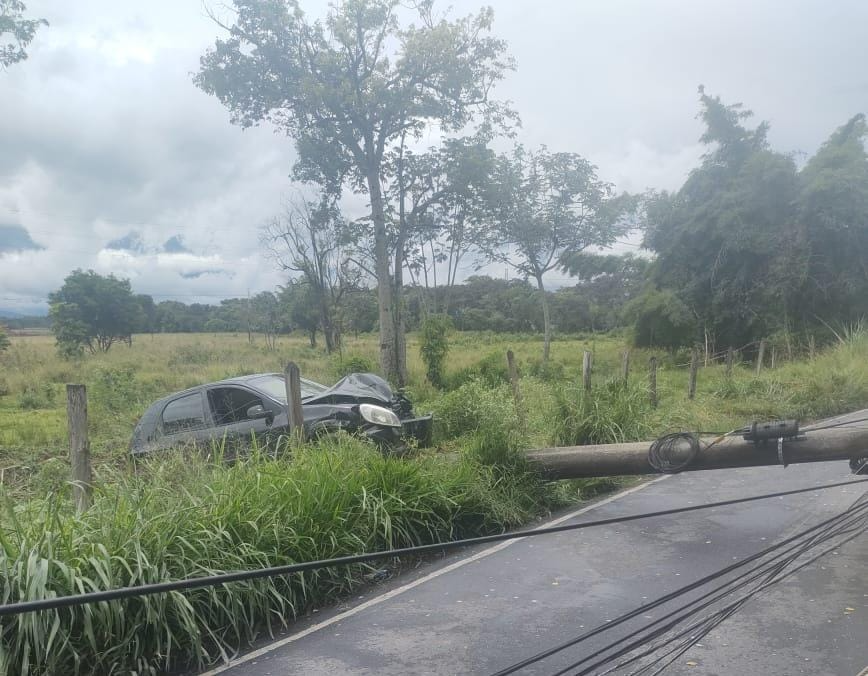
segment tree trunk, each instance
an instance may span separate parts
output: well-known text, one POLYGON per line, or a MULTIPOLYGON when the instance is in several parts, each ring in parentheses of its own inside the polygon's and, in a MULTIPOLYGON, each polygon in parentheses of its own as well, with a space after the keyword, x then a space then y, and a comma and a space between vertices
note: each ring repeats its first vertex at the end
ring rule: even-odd
POLYGON ((367 180, 371 202, 372 220, 374 224, 374 240, 375 270, 378 287, 379 322, 380 342, 380 367, 385 378, 391 382, 397 382, 398 376, 395 325, 392 281, 390 275, 390 265, 383 199, 378 170, 374 167, 368 170, 367 180))
POLYGON ((335 349, 333 328, 327 299, 325 299, 323 290, 320 289, 321 298, 320 301, 320 319, 325 340, 327 354, 331 354, 335 349))
POLYGON ((551 326, 549 304, 543 281, 542 276, 540 273, 536 278, 539 292, 540 292, 543 311, 544 327, 544 340, 543 363, 547 363, 550 354, 551 332, 551 326))

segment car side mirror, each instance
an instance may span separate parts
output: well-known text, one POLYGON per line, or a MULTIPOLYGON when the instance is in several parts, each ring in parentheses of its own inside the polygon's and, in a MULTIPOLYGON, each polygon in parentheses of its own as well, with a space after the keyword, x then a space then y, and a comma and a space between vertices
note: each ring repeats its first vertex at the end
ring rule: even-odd
POLYGON ((251 420, 266 419, 267 423, 269 418, 273 419, 273 414, 261 405, 255 405, 247 408, 247 418, 251 420))

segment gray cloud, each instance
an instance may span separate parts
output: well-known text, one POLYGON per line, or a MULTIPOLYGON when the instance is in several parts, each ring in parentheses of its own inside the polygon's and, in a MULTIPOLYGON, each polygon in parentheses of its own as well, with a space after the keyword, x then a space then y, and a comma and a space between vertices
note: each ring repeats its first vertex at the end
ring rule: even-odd
MULTIPOLYGON (((30 304, 58 286, 69 271, 80 266, 131 278, 136 292, 204 301, 272 288, 285 279, 262 260, 257 228, 282 210, 282 199, 293 191, 288 176, 294 159, 291 141, 266 126, 244 131, 230 125, 222 105, 191 85, 198 59, 219 32, 199 4, 157 0, 145 4, 95 0, 73 3, 29 0, 29 11, 52 22, 36 36, 29 60, 0 73, 0 223, 15 223, 42 249, 24 247, 4 254, 0 270, 0 297, 30 304), (119 246, 131 232, 139 235, 137 246, 119 246)), ((602 177, 624 189, 677 188, 699 157, 696 87, 701 83, 728 101, 741 101, 772 124, 771 141, 779 150, 812 153, 836 126, 868 106, 868 42, 864 38, 868 4, 861 2, 711 0, 700 3, 678 0, 496 1, 495 33, 508 41, 519 68, 499 88, 496 95, 513 101, 523 120, 521 141, 582 153, 598 165, 602 177)), ((483 2, 464 0, 454 3, 457 14, 475 10, 483 2)), ((306 10, 322 15, 326 0, 301 1, 306 10)), ((346 200, 352 211, 364 210, 364 197, 346 200)))
POLYGON ((31 251, 44 249, 44 247, 35 242, 24 227, 17 225, 8 225, 0 224, 0 257, 5 253, 31 251))

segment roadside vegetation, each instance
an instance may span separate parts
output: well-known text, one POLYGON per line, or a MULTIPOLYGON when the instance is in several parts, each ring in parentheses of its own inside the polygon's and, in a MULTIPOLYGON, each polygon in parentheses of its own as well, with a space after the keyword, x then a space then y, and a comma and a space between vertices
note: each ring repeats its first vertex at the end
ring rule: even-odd
MULTIPOLYGON (((806 356, 756 375, 751 364, 740 365, 729 378, 720 363, 701 368, 696 400, 687 400, 685 354, 632 350, 633 372, 626 388, 618 376, 625 339, 616 335, 580 336, 553 341, 549 363, 540 361, 538 336, 451 333, 439 390, 429 383, 415 335, 409 338, 410 394, 420 411, 435 411, 437 445, 406 458, 387 458, 357 439, 337 438, 275 458, 254 450, 250 457, 229 467, 219 461, 220 448, 207 449, 211 455, 186 451, 154 458, 134 472, 128 467, 127 444, 135 419, 154 398, 184 387, 240 373, 280 369, 290 358, 300 364, 304 376, 325 382, 376 363, 376 337, 347 338, 342 357, 311 350, 305 337, 280 337, 274 350, 244 336, 165 335, 135 338, 131 346, 79 360, 61 360, 48 337, 14 337, 3 356, 0 407, 3 489, 0 543, 2 557, 2 603, 289 563, 496 532, 514 527, 619 484, 610 479, 543 484, 523 463, 521 451, 529 447, 642 439, 679 429, 725 432, 756 416, 817 417, 865 406, 868 401, 868 338, 858 328, 812 359, 806 356), (79 518, 71 512, 65 443, 64 382, 88 384, 96 479, 93 508, 79 518), (519 362, 525 417, 517 416, 506 368, 505 349, 513 349, 519 362), (647 360, 652 354, 659 358, 659 407, 651 408, 647 391, 647 360), (592 393, 581 391, 582 351, 595 354, 592 393)), ((391 569, 395 562, 374 564, 209 589, 19 617, 0 624, 0 673, 153 673, 216 662, 305 613, 369 581, 379 568, 391 569)))

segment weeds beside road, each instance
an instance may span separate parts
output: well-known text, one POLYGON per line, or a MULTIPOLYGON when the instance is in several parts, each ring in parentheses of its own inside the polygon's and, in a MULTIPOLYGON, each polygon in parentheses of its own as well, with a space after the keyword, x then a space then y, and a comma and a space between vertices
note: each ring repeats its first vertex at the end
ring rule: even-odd
MULTIPOLYGON (((291 340, 272 353, 239 337, 171 336, 143 337, 104 356, 77 363, 59 361, 45 337, 17 338, 4 357, 0 401, 0 445, 3 467, 17 463, 33 469, 7 487, 0 522, 0 588, 3 602, 40 598, 434 542, 509 529, 614 484, 608 480, 544 484, 525 470, 520 451, 530 446, 632 440, 679 429, 725 432, 756 416, 820 417, 868 405, 868 341, 859 336, 810 360, 788 363, 757 377, 746 367, 727 378, 719 365, 702 370, 696 400, 686 400, 686 375, 677 357, 662 357, 657 410, 648 404, 644 366, 649 353, 635 354, 636 370, 627 388, 615 380, 623 344, 617 337, 555 341, 552 363, 544 368, 535 359, 540 343, 516 337, 459 334, 453 339, 443 393, 425 383, 415 347, 411 344, 411 395, 420 411, 433 409, 438 420, 437 447, 405 459, 386 458, 359 441, 339 437, 274 460, 257 454, 230 467, 182 453, 155 458, 138 474, 126 469, 127 443, 134 419, 152 399, 180 388, 239 373, 279 369, 288 358, 300 363, 304 375, 324 382, 370 363, 377 345, 372 337, 351 342, 343 359, 329 359, 291 340), (91 430, 98 462, 94 506, 81 518, 70 513, 61 383, 74 380, 87 383, 91 399, 91 430), (514 349, 522 367, 526 425, 520 428, 506 376, 505 347, 514 349), (582 349, 595 349, 594 390, 584 395, 578 378, 582 349)), ((337 598, 364 580, 371 568, 358 566, 222 587, 22 616, 4 621, 0 630, 0 673, 152 673, 220 659, 318 604, 337 598)))

